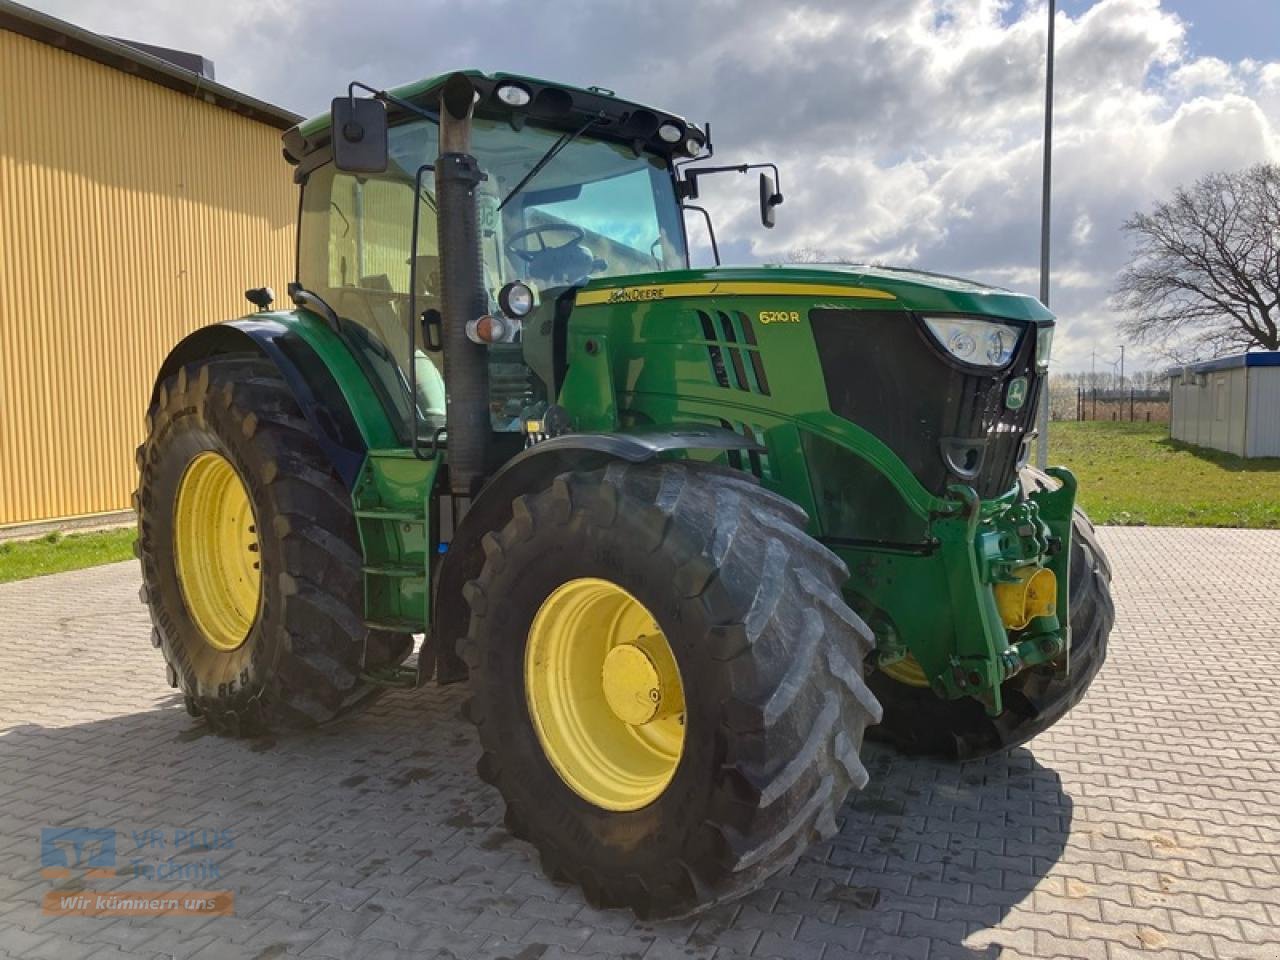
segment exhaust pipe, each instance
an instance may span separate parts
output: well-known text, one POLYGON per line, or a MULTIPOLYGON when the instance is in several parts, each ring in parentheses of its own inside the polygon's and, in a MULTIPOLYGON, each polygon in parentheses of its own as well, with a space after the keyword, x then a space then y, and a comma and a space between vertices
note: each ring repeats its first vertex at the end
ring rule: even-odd
POLYGON ((439 154, 435 167, 441 290, 443 363, 446 388, 447 446, 451 493, 469 499, 485 475, 491 431, 487 348, 472 341, 466 334, 467 324, 488 312, 488 297, 484 287, 476 190, 484 176, 471 153, 471 126, 475 95, 473 84, 465 75, 456 72, 444 84, 440 98, 439 154))

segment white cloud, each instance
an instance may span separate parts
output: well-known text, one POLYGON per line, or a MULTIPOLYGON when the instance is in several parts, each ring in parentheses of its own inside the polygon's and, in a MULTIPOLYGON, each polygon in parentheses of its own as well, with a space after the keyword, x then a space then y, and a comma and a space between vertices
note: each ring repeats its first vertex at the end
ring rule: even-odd
MULTIPOLYGON (((753 184, 743 177, 706 182, 705 200, 715 213, 722 247, 758 259, 780 259, 796 248, 961 273, 1032 292, 1037 290, 1045 9, 1043 3, 996 0, 808 0, 783 7, 766 0, 573 0, 476 0, 472 3, 311 0, 224 0, 191 6, 152 0, 106 5, 79 0, 33 0, 42 9, 105 33, 199 51, 216 61, 220 81, 301 111, 319 111, 352 77, 387 86, 461 66, 501 69, 602 86, 714 124, 718 160, 777 160, 786 197, 775 231, 764 232, 756 219, 753 184)), ((1107 291, 1126 254, 1118 226, 1128 214, 1203 173, 1280 158, 1280 63, 1232 62, 1192 54, 1185 23, 1155 0, 1101 0, 1074 17, 1060 11, 1057 18, 1052 305, 1063 321, 1055 351, 1062 367, 1087 366, 1092 348, 1115 353, 1117 319, 1106 308, 1107 291)))
MULTIPOLYGON (((1203 57, 1178 66, 1169 76, 1169 87, 1185 95, 1204 95, 1211 96, 1237 92, 1243 89, 1242 79, 1237 75, 1237 68, 1215 57, 1203 57)), ((1240 72, 1248 73, 1255 64, 1239 64, 1240 72)))

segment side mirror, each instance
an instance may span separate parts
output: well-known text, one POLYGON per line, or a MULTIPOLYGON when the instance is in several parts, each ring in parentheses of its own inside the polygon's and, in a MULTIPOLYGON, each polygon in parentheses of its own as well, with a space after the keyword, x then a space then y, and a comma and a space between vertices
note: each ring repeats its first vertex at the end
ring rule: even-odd
POLYGON ((263 287, 259 288, 253 288, 246 290, 244 294, 246 299, 258 308, 260 312, 268 310, 274 300, 275 296, 274 292, 271 287, 263 287))
POLYGON ((765 172, 761 172, 759 178, 760 213, 763 226, 767 228, 773 228, 776 220, 774 208, 783 202, 783 196, 777 192, 773 178, 765 172))
POLYGON ((335 167, 341 171, 357 173, 384 173, 388 165, 388 128, 385 104, 381 100, 369 98, 340 97, 333 99, 331 107, 331 138, 335 167))

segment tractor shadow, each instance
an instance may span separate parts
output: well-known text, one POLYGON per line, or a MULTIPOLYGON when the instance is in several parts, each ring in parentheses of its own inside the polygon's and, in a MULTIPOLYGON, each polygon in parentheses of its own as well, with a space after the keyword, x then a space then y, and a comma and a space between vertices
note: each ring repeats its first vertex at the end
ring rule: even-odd
POLYGON ((1238 473, 1280 473, 1280 457, 1263 457, 1245 458, 1220 450, 1195 445, 1167 437, 1157 441, 1157 445, 1170 452, 1189 454, 1199 459, 1229 472, 1238 473))
POLYGON ((809 850, 792 869, 745 899, 682 921, 644 922, 625 911, 592 909, 577 890, 545 879, 532 849, 503 830, 501 798, 473 772, 480 751, 473 730, 459 713, 466 691, 458 687, 388 691, 365 708, 314 732, 240 741, 217 738, 189 719, 173 696, 158 697, 148 710, 70 726, 17 725, 0 732, 0 884, 15 891, 16 909, 0 910, 0 924, 66 936, 84 944, 119 944, 122 928, 137 934, 204 938, 239 956, 249 927, 261 934, 261 956, 275 956, 320 941, 348 956, 393 942, 408 955, 532 959, 562 948, 592 956, 639 957, 650 949, 689 957, 790 956, 804 943, 829 957, 884 954, 995 958, 1003 952, 1001 920, 1031 893, 1064 852, 1073 810, 1056 773, 1040 765, 1029 750, 962 765, 899 757, 878 744, 864 751, 872 783, 845 806, 838 836, 809 850), (235 892, 235 916, 105 919, 42 916, 39 901, 49 890, 144 891, 176 885, 138 874, 167 860, 216 865, 211 875, 176 886, 235 892), (40 862, 41 827, 109 828, 118 832, 115 877, 45 879, 40 862), (190 841, 196 831, 230 840, 213 847, 190 841), (173 846, 178 830, 187 831, 187 846, 173 846))

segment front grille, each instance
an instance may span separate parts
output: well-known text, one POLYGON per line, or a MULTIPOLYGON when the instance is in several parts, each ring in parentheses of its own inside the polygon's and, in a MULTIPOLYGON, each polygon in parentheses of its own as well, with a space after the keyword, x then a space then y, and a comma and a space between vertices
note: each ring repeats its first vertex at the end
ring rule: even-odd
POLYGON ((970 485, 985 499, 1005 494, 1014 484, 1026 434, 1033 423, 1041 383, 1034 366, 1035 332, 1030 326, 1020 340, 1014 359, 1005 370, 989 374, 966 369, 947 361, 916 318, 903 312, 814 309, 809 313, 832 411, 878 437, 907 465, 926 488, 941 496, 952 482, 970 485), (1009 383, 1019 377, 1027 378, 1026 400, 1018 410, 1008 410, 1005 400, 1009 383))
POLYGON ((769 384, 751 320, 744 312, 709 311, 697 310, 697 314, 706 345, 712 375, 720 386, 726 389, 735 389, 765 396, 770 395, 769 384))

